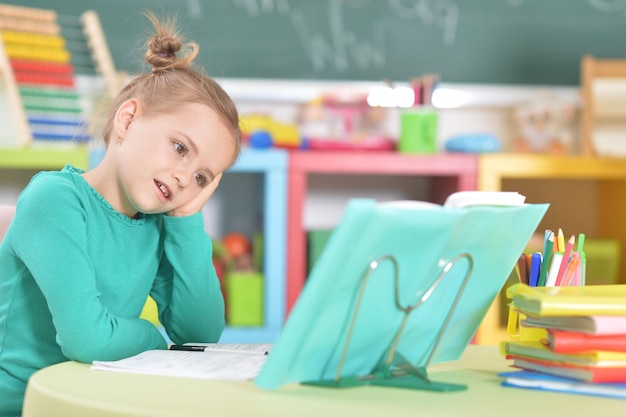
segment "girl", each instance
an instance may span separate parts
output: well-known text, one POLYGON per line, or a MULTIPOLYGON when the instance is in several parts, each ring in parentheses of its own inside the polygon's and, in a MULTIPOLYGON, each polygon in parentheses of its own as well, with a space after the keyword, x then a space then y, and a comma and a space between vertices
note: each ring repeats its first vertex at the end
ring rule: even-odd
POLYGON ((176 343, 218 341, 224 327, 224 303, 212 261, 212 243, 205 231, 200 211, 217 187, 223 172, 233 164, 239 154, 241 139, 236 106, 215 81, 190 67, 198 51, 196 43, 184 45, 175 33, 172 23, 161 23, 151 14, 147 14, 157 31, 149 43, 146 58, 153 70, 136 78, 120 92, 105 119, 104 134, 107 150, 102 162, 90 171, 84 172, 69 165, 59 172, 42 172, 34 177, 18 198, 16 215, 0 247, 0 416, 20 415, 26 384, 30 375, 39 369, 63 361, 116 360, 151 349, 167 349, 167 343, 155 325, 138 317, 149 293, 158 304, 159 318, 171 340, 176 343), (177 56, 184 46, 188 46, 188 53, 177 56))

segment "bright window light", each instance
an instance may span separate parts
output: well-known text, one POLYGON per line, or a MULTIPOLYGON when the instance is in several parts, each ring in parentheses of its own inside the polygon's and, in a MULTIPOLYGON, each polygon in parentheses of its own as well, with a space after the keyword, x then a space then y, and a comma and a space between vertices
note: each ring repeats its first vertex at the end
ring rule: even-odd
POLYGON ((432 99, 432 103, 434 107, 439 108, 455 108, 459 107, 463 105, 467 102, 469 98, 468 94, 457 90, 446 88, 438 88, 433 92, 432 99))
POLYGON ((367 99, 368 104, 372 107, 393 107, 393 88, 386 86, 378 86, 371 89, 367 99))
POLYGON ((415 99, 415 95, 413 89, 406 87, 395 87, 394 91, 396 106, 403 108, 409 108, 413 106, 415 99))
POLYGON ((383 107, 387 108, 398 107, 412 107, 415 99, 413 89, 406 87, 398 87, 394 88, 387 86, 378 86, 371 89, 367 98, 368 105, 372 107, 383 107))

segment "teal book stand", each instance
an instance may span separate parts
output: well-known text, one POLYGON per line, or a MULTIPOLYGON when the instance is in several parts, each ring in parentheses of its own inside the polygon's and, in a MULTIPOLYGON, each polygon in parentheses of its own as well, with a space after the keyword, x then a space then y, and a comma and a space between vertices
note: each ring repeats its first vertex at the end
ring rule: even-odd
POLYGON ((290 383, 339 388, 372 385, 447 392, 463 390, 466 386, 430 380, 427 370, 430 365, 460 358, 508 277, 547 209, 548 204, 530 204, 508 207, 480 206, 453 208, 415 202, 378 203, 372 200, 351 200, 316 263, 285 325, 255 382, 261 389, 275 389, 290 383))
POLYGON ((459 384, 436 382, 428 378, 427 369, 457 306, 473 269, 473 259, 470 254, 465 253, 458 256, 446 264, 433 283, 418 301, 411 305, 402 306, 399 292, 398 261, 392 256, 387 255, 370 262, 362 279, 358 292, 356 306, 351 322, 343 349, 339 365, 334 379, 302 382, 303 384, 339 388, 372 385, 443 392, 465 390, 467 386, 459 384), (380 263, 386 261, 392 262, 394 270, 395 304, 397 309, 403 312, 404 317, 392 341, 372 373, 362 376, 354 376, 342 377, 342 368, 347 358, 347 354, 352 333, 361 307, 362 297, 372 271, 379 267, 380 263), (467 260, 467 270, 451 308, 442 327, 437 335, 434 346, 424 366, 417 367, 411 363, 400 353, 396 349, 410 314, 426 302, 446 276, 447 272, 461 260, 467 260))

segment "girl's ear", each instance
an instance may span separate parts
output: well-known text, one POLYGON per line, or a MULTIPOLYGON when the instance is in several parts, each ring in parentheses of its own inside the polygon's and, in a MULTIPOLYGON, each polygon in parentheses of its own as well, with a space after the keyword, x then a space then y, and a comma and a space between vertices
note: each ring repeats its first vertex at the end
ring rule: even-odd
POLYGON ((139 110, 139 102, 134 98, 126 101, 121 104, 117 111, 115 115, 114 122, 114 131, 117 137, 117 141, 120 142, 125 136, 126 132, 131 124, 135 118, 139 110))

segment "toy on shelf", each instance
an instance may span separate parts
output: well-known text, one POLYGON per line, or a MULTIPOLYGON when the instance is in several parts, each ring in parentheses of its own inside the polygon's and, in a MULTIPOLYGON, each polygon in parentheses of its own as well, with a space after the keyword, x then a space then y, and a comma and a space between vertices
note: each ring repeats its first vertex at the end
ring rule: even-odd
POLYGON ((298 119, 301 132, 307 144, 307 149, 326 150, 395 150, 395 142, 386 136, 384 124, 387 116, 386 108, 371 106, 367 103, 367 95, 361 94, 326 94, 313 100, 301 107, 298 119))
POLYGON ((539 96, 533 100, 515 109, 515 119, 517 131, 514 148, 518 152, 544 152, 556 154, 568 154, 574 150, 574 141, 573 136, 575 113, 574 106, 559 100, 555 97, 549 96, 539 96))
POLYGON ((110 52, 100 21, 96 12, 88 10, 81 15, 80 21, 86 41, 96 72, 101 75, 104 79, 109 98, 113 99, 124 85, 128 77, 128 73, 116 71, 110 52))
POLYGON ((231 326, 263 326, 263 275, 260 271, 262 267, 257 260, 261 258, 262 246, 262 238, 256 234, 252 241, 245 234, 238 232, 230 232, 223 237, 221 242, 214 243, 214 255, 213 260, 221 285, 226 307, 226 315, 227 323, 231 326))
POLYGON ((278 121, 267 115, 261 114, 251 114, 240 116, 240 126, 244 140, 248 142, 253 148, 263 149, 273 147, 291 149, 299 149, 303 146, 298 127, 293 124, 283 123, 278 121))
MULTIPOLYGON (((86 11, 81 17, 74 19, 76 28, 72 27, 73 38, 69 41, 64 34, 68 25, 61 25, 57 13, 53 10, 0 4, 0 74, 11 120, 10 132, 2 132, 3 143, 27 145, 34 141, 86 142, 91 138, 85 107, 76 84, 77 67, 86 73, 98 72, 104 76, 107 85, 119 84, 115 76, 106 74, 115 73, 96 12, 86 11)), ((72 17, 64 17, 64 21, 71 21, 72 17)))
POLYGON ((71 56, 57 21, 57 14, 51 10, 37 9, 6 5, 0 5, 0 16, 11 24, 2 26, 2 71, 10 105, 17 127, 17 135, 20 143, 26 144, 34 140, 74 140, 83 141, 89 138, 84 134, 85 122, 81 114, 80 98, 75 91, 74 69, 70 61, 71 56))
POLYGON ((232 232, 224 236, 222 243, 227 252, 230 269, 237 271, 243 271, 254 270, 252 254, 253 251, 252 244, 248 237, 242 233, 232 232))
POLYGON ((500 152, 502 148, 500 139, 491 133, 470 133, 468 134, 461 134, 453 136, 447 139, 445 143, 445 150, 449 152, 470 153, 489 153, 500 152))

